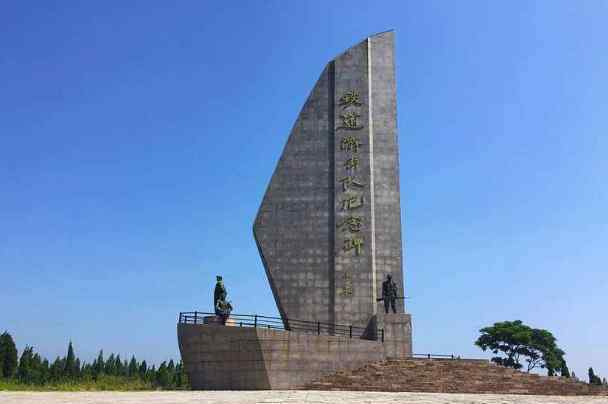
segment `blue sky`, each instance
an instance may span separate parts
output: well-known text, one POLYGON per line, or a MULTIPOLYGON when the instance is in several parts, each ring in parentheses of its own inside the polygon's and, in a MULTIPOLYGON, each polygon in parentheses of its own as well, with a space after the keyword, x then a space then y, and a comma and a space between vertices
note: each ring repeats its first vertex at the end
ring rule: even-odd
POLYGON ((0 329, 11 330, 21 350, 26 343, 50 358, 64 353, 70 338, 81 357, 91 360, 99 348, 156 362, 178 356, 175 325, 178 311, 209 310, 215 274, 222 273, 237 312, 277 313, 252 236, 251 224, 296 115, 327 61, 372 33, 395 28, 406 285, 409 312, 414 316, 414 351, 484 356, 473 344, 480 328, 496 321, 516 319, 553 331, 579 377, 591 366, 608 377, 608 320, 606 316, 608 241, 608 162, 608 53, 606 49, 608 4, 600 1, 544 1, 504 2, 467 1, 381 2, 336 1, 180 2, 3 2, 0 14, 0 329))

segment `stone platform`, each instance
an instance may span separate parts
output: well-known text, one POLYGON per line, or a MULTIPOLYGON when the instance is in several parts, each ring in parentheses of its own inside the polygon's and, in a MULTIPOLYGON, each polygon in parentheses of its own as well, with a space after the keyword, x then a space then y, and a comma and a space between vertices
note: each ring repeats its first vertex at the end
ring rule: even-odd
POLYGON ((396 339, 396 332, 412 330, 408 314, 395 315, 392 325, 389 320, 392 316, 385 316, 384 324, 388 327, 384 340, 369 340, 344 336, 320 335, 262 328, 225 326, 214 324, 178 324, 177 332, 181 356, 193 389, 220 390, 295 389, 331 373, 359 368, 367 364, 383 360, 387 358, 411 354, 411 336, 409 332, 396 339))

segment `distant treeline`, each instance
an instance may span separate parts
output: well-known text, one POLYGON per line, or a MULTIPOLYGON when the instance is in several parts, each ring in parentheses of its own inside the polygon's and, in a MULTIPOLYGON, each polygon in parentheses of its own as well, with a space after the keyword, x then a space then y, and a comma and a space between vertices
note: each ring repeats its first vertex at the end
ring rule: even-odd
POLYGON ((96 359, 91 363, 83 362, 76 356, 71 342, 69 343, 66 356, 56 358, 52 363, 34 351, 33 347, 27 345, 19 357, 13 337, 5 331, 0 337, 0 378, 8 383, 38 386, 67 385, 86 385, 88 389, 110 389, 114 386, 119 389, 189 389, 189 383, 181 362, 175 363, 172 359, 168 363, 163 361, 157 369, 155 365, 149 366, 145 360, 140 362, 133 355, 129 360, 123 359, 117 354, 111 354, 104 359, 104 351, 100 351, 96 359))

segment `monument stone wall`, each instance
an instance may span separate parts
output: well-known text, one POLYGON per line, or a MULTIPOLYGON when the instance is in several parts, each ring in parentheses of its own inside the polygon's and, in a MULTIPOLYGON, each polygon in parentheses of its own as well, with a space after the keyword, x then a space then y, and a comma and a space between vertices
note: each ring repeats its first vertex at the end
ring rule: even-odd
MULTIPOLYGON (((254 223, 254 234, 279 311, 285 320, 296 319, 368 327, 372 332, 383 325, 384 312, 383 303, 378 301, 386 275, 390 273, 398 286, 400 294, 404 295, 402 253, 394 52, 394 33, 389 31, 368 38, 341 54, 326 66, 298 116, 265 194, 254 223)), ((397 313, 405 313, 404 300, 397 300, 397 313)))

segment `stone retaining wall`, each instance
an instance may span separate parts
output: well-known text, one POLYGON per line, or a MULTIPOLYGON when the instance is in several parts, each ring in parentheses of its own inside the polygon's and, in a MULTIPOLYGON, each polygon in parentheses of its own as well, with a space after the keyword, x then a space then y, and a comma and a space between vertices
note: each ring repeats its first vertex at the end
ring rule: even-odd
POLYGON ((346 337, 315 335, 259 328, 185 324, 178 324, 178 341, 183 362, 194 389, 219 390, 286 389, 296 388, 333 372, 358 368, 366 364, 380 361, 385 358, 384 345, 380 342, 346 337))

